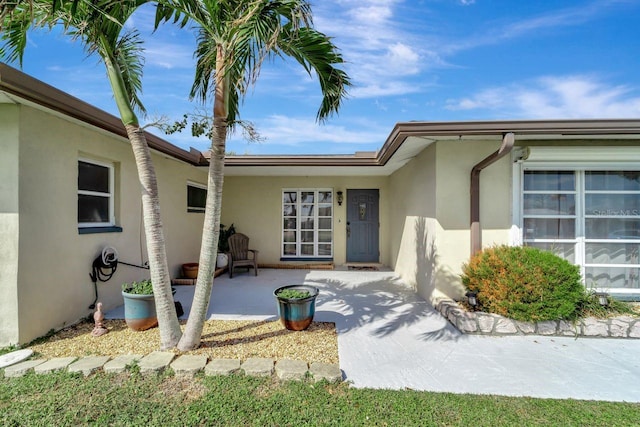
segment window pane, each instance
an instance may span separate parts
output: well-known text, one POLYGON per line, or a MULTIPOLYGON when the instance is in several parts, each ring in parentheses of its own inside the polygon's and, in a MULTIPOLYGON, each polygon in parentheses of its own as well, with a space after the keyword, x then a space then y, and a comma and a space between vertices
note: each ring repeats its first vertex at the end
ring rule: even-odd
POLYGON ((296 254, 296 245, 294 244, 285 244, 283 250, 284 255, 290 255, 295 256, 296 254))
POLYGON ((285 242, 296 242, 296 232, 294 231, 285 231, 283 234, 284 243, 285 242))
POLYGON ((310 205, 306 204, 308 205, 302 205, 301 208, 301 215, 304 216, 313 216, 314 214, 314 205, 310 205))
POLYGON ((332 192, 328 191, 330 192, 319 192, 319 202, 322 203, 332 203, 332 192))
POLYGON ((283 202, 286 203, 296 203, 297 199, 297 192, 284 192, 283 195, 283 202))
POLYGON ((109 198, 106 197, 83 195, 78 195, 78 223, 101 223, 110 222, 109 213, 109 198))
POLYGON ((187 185, 187 202, 188 208, 201 208, 203 211, 206 205, 206 200, 207 190, 205 189, 193 186, 187 185))
POLYGON ((314 192, 301 192, 301 202, 304 203, 314 203, 314 192))
POLYGON ((524 239, 571 239, 575 238, 575 219, 568 219, 526 218, 524 221, 524 239))
POLYGON ((313 218, 303 218, 301 221, 301 229, 313 229, 314 227, 314 222, 313 218))
POLYGON ((314 254, 313 245, 306 244, 302 244, 304 245, 301 245, 301 254, 304 255, 308 255, 313 256, 314 254))
POLYGON ((638 257, 638 252, 640 248, 640 244, 598 243, 586 243, 586 263, 591 264, 639 264, 638 257))
POLYGON ((585 237, 589 239, 640 239, 640 219, 628 219, 606 218, 585 218, 585 237))
POLYGON ((524 178, 524 191, 571 191, 575 190, 575 173, 572 171, 525 171, 524 178))
POLYGON ((319 231, 318 234, 318 238, 319 242, 332 242, 332 232, 330 231, 319 231))
POLYGON ((317 221, 319 222, 318 227, 320 229, 326 230, 330 230, 332 228, 331 225, 332 221, 331 218, 321 218, 317 221))
POLYGON ((524 194, 524 215, 571 215, 575 214, 575 194, 524 194))
POLYGON ((321 256, 331 256, 331 245, 329 244, 321 244, 319 245, 318 246, 318 255, 321 256))
POLYGON ((296 206, 294 205, 285 205, 284 204, 283 209, 284 216, 295 216, 297 215, 296 210, 296 206))
POLYGON ((633 267, 623 268, 625 267, 585 267, 585 283, 588 288, 640 288, 638 280, 638 276, 640 269, 633 267))
POLYGON ((585 194, 586 215, 613 216, 640 216, 640 194, 585 194))
POLYGON ((332 214, 332 206, 330 205, 328 206, 319 206, 318 211, 318 215, 321 216, 331 216, 332 214))
POLYGON ((587 191, 591 190, 612 191, 640 191, 640 171, 587 171, 585 174, 586 181, 585 185, 587 191))
POLYGON ((314 240, 314 232, 312 231, 305 231, 301 232, 301 241, 304 242, 313 242, 314 240))
POLYGON ((109 168, 100 165, 79 161, 78 164, 78 189, 80 190, 106 193, 110 193, 109 184, 109 168))
POLYGON ((283 223, 283 229, 288 230, 295 230, 296 228, 296 219, 294 218, 284 218, 283 223))
POLYGON ((527 246, 535 247, 539 249, 551 252, 560 257, 572 263, 575 263, 575 243, 526 243, 527 246))

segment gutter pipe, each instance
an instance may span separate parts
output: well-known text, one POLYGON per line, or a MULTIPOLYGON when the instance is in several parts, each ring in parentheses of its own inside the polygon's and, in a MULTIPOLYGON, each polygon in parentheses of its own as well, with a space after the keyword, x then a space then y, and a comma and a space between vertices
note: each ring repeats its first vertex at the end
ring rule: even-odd
POLYGON ((470 200, 470 232, 471 257, 482 249, 482 244, 480 222, 480 172, 485 168, 510 153, 514 145, 515 140, 515 136, 513 132, 503 133, 503 140, 499 149, 485 158, 474 166, 471 171, 470 200))

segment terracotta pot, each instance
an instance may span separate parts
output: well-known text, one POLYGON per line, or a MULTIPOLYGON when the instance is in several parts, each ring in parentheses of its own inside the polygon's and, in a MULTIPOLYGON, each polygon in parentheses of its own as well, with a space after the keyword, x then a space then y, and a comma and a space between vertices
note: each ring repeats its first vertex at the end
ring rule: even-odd
POLYGON ((198 275, 199 264, 197 263, 186 263, 182 265, 183 275, 186 278, 192 279, 196 279, 198 275))

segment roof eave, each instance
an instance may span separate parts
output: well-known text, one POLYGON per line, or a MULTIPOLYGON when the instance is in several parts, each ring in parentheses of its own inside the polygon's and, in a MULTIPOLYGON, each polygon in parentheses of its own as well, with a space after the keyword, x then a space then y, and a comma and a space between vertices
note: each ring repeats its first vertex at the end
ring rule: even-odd
MULTIPOLYGON (((128 138, 125 127, 120 119, 81 100, 59 90, 22 72, 3 63, 0 63, 0 90, 6 93, 68 116, 122 137, 128 138)), ((147 142, 150 148, 193 165, 206 165, 207 161, 198 150, 186 151, 150 133, 145 131, 147 142)))

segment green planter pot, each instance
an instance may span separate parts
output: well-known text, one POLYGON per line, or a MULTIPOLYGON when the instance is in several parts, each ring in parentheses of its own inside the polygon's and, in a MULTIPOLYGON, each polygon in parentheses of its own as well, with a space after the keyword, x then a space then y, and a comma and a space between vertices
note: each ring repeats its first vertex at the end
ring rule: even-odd
POLYGON ((157 326, 158 322, 155 305, 154 296, 150 295, 131 294, 123 291, 122 294, 124 299, 125 317, 125 321, 128 327, 135 331, 142 331, 157 326))
POLYGON ((278 303, 278 314, 282 322, 286 329, 297 331, 307 329, 310 325, 313 319, 315 311, 315 301, 319 291, 316 287, 305 285, 290 285, 275 289, 274 294, 278 303), (289 289, 309 292, 310 296, 303 298, 287 298, 278 296, 279 291, 289 289))

